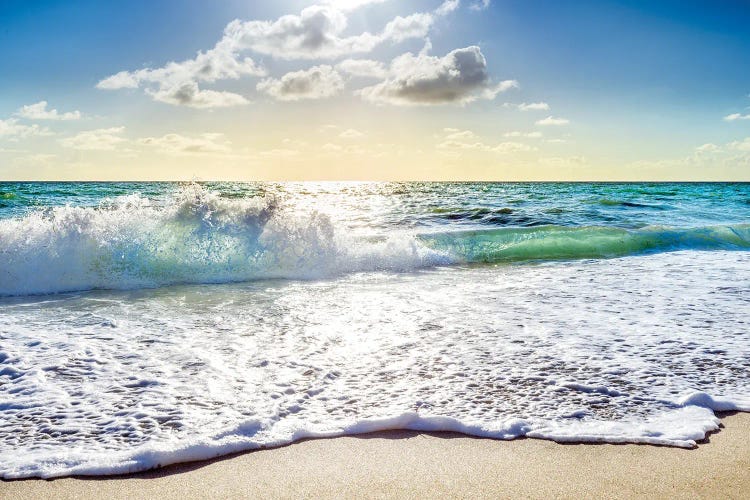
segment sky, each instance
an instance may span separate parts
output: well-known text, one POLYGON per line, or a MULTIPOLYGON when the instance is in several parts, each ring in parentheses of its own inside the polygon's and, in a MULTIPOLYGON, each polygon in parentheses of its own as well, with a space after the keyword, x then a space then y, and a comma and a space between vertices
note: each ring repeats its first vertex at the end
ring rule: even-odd
POLYGON ((730 180, 750 180, 750 1, 634 0, 316 0, 214 0, 112 0, 2 0, 0 12, 0 180, 730 180))

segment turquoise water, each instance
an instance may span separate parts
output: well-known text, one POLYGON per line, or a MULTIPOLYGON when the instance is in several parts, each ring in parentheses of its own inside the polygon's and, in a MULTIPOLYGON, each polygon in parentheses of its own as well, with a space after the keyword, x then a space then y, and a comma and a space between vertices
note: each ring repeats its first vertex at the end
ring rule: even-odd
POLYGON ((316 437, 347 435, 382 429, 444 430, 497 439, 528 437, 565 441, 645 443, 689 447, 720 426, 714 411, 750 410, 750 184, 383 183, 0 183, 0 478, 124 473, 316 437))
MULTIPOLYGON (((380 228, 395 227, 437 228, 461 226, 492 227, 526 227, 542 225, 582 226, 599 225, 627 228, 661 225, 678 227, 745 223, 750 220, 750 184, 746 183, 257 183, 207 182, 200 185, 224 198, 233 199, 273 195, 307 206, 319 203, 339 205, 337 216, 355 226, 363 224, 380 228)), ((159 203, 168 203, 170 196, 183 185, 178 183, 18 183, 0 182, 0 218, 20 217, 40 208, 65 206, 96 207, 108 199, 136 194, 159 203)))

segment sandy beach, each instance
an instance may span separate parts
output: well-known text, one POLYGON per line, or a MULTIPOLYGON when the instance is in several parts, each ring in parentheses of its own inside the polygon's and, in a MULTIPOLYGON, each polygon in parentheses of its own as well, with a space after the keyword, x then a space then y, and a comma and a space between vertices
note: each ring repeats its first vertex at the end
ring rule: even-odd
POLYGON ((281 448, 248 453, 206 462, 179 465, 145 473, 111 478, 68 478, 51 481, 29 480, 0 483, 0 498, 227 498, 250 497, 279 498, 362 497, 425 497, 444 496, 466 498, 530 497, 617 497, 747 498, 750 494, 750 413, 722 415, 723 429, 692 450, 636 445, 559 444, 548 441, 529 439, 506 441, 473 438, 455 434, 427 434, 408 431, 390 431, 355 437, 306 441, 281 448))

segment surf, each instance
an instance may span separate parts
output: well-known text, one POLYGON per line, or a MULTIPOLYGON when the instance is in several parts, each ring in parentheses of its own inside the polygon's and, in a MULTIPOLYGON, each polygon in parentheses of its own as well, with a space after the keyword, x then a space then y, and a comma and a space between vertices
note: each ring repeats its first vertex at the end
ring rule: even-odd
POLYGON ((345 224, 336 224, 330 216, 272 195, 230 199, 197 184, 183 186, 165 201, 155 201, 136 193, 105 200, 95 207, 65 206, 41 208, 24 216, 0 220, 0 296, 37 295, 98 289, 116 290, 159 287, 180 284, 212 284, 271 279, 321 279, 359 272, 410 272, 431 267, 467 264, 494 264, 560 260, 595 259, 681 250, 750 250, 750 224, 680 228, 649 226, 634 229, 600 226, 572 226, 550 225, 422 233, 394 228, 367 235, 354 235, 345 224))

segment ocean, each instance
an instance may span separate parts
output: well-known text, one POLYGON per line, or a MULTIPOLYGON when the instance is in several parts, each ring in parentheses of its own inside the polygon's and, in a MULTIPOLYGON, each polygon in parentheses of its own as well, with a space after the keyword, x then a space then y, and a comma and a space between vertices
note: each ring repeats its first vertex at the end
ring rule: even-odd
POLYGON ((497 439, 527 437, 577 442, 644 443, 690 448, 720 426, 715 411, 750 411, 750 184, 652 183, 0 183, 0 478, 119 474, 297 441, 389 429, 451 431, 497 439))

